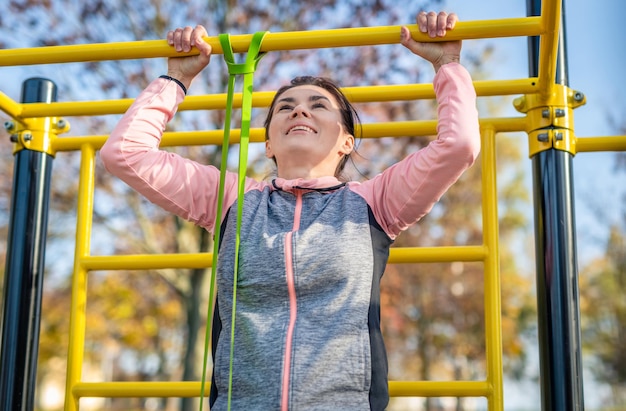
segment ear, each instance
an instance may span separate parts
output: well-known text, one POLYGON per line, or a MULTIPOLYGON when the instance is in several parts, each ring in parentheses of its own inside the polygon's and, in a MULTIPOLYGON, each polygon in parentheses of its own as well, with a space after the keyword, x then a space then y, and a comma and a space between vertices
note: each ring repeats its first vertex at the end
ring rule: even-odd
POLYGON ((269 140, 269 139, 265 141, 265 154, 267 158, 273 158, 274 156, 273 152, 271 148, 271 144, 269 140))
POLYGON ((354 148, 355 140, 354 136, 349 134, 345 134, 343 137, 343 142, 340 147, 340 153, 346 155, 350 154, 353 150, 354 148))

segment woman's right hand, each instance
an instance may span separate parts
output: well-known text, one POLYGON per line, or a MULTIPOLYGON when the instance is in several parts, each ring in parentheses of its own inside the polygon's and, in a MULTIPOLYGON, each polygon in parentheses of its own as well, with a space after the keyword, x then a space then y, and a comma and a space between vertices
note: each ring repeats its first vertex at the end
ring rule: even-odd
POLYGON ((208 35, 206 30, 202 25, 198 25, 194 28, 189 26, 182 28, 178 28, 167 33, 167 41, 169 45, 174 47, 178 52, 189 52, 195 46, 200 52, 200 54, 191 56, 179 57, 172 57, 168 58, 168 75, 179 80, 189 89, 192 81, 209 63, 212 50, 211 46, 202 39, 208 35))

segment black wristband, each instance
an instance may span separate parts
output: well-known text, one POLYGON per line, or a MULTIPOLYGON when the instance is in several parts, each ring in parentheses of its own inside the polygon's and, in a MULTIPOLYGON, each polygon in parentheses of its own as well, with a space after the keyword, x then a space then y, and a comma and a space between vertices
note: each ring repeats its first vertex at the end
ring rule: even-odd
POLYGON ((169 80, 173 81, 179 85, 182 89, 185 95, 187 94, 187 89, 181 81, 177 79, 167 75, 161 75, 160 78, 168 79, 169 80))

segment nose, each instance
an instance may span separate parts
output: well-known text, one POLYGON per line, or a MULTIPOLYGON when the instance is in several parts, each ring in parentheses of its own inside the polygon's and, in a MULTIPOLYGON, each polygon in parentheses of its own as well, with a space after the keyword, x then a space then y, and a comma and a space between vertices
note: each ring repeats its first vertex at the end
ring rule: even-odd
POLYGON ((292 119, 293 118, 297 118, 298 116, 309 117, 309 113, 306 107, 302 104, 298 104, 293 110, 291 114, 292 119))

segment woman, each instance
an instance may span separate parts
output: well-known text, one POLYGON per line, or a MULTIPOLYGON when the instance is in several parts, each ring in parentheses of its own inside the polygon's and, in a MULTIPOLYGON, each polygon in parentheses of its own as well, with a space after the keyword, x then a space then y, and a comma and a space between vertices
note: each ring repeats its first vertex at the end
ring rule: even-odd
MULTIPOLYGON (((389 248, 397 235, 419 220, 474 161, 479 151, 479 133, 474 90, 468 73, 459 63, 461 41, 419 43, 412 39, 406 26, 401 29, 401 43, 415 54, 431 62, 435 70, 434 86, 437 98, 439 122, 437 139, 367 182, 342 182, 337 178, 354 147, 355 111, 332 81, 304 76, 279 90, 269 110, 266 126, 266 156, 276 162, 277 177, 268 183, 247 179, 241 231, 232 392, 232 409, 381 410, 388 404, 387 361, 380 326, 379 283, 387 261, 389 248)), ((201 39, 208 34, 201 25, 168 32, 167 40, 178 52, 198 48, 200 55, 168 59, 168 76, 154 80, 128 110, 100 152, 106 168, 156 204, 209 230, 214 230, 219 170, 158 149, 163 130, 175 113, 193 79, 209 62, 212 48, 201 39)), ((214 366, 210 400, 213 411, 226 408, 228 389, 236 207, 237 175, 227 174, 218 269, 218 294, 213 326, 214 366)), ((440 38, 456 26, 456 14, 419 12, 416 20, 421 31, 440 38)))

